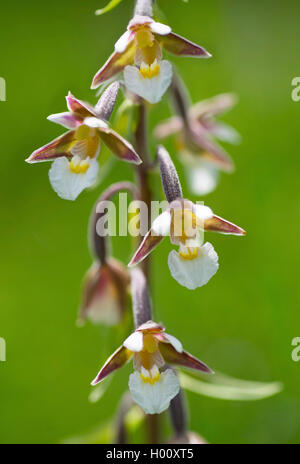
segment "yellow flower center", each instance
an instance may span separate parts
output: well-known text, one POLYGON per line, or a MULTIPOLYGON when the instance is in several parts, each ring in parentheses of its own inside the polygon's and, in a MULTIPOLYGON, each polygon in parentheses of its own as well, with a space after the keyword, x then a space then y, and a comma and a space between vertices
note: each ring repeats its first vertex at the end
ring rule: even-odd
POLYGON ((143 341, 144 345, 143 350, 149 352, 147 353, 153 354, 157 349, 158 342, 157 341, 154 336, 150 334, 146 334, 145 336, 144 334, 143 341))
POLYGON ((185 209, 179 209, 174 210, 172 225, 172 235, 176 238, 183 244, 189 239, 194 238, 197 232, 197 219, 195 215, 191 210, 185 209))
POLYGON ((138 48, 152 47, 154 41, 154 37, 150 30, 148 28, 142 27, 136 31, 135 36, 136 43, 138 48))
POLYGON ((199 255, 199 247, 191 247, 193 248, 188 247, 183 250, 179 251, 179 255, 185 260, 191 260, 196 259, 199 255))
MULTIPOLYGON (((73 156, 77 156, 83 160, 87 158, 94 158, 98 154, 100 146, 100 138, 98 134, 96 129, 88 127, 88 126, 83 124, 76 129, 75 137, 70 146, 70 151, 73 156)), ((77 170, 77 163, 75 163, 77 170)), ((86 170, 88 168, 81 168, 86 170)))
POLYGON ((142 368, 140 376, 144 383, 149 383, 150 385, 154 385, 155 383, 159 381, 160 375, 160 373, 158 368, 155 364, 151 370, 147 370, 143 368, 142 368))
POLYGON ((76 131, 76 139, 79 140, 83 140, 92 137, 94 134, 95 136, 95 130, 84 124, 83 124, 79 126, 76 131))
POLYGON ((142 77, 146 79, 146 78, 150 79, 158 75, 160 71, 160 67, 157 61, 157 59, 155 59, 155 61, 150 65, 148 65, 143 62, 140 67, 140 73, 142 76, 142 77))
POLYGON ((88 169, 90 165, 88 161, 89 160, 80 160, 80 158, 76 156, 74 156, 71 161, 70 164, 70 169, 72 173, 79 174, 84 174, 88 169))

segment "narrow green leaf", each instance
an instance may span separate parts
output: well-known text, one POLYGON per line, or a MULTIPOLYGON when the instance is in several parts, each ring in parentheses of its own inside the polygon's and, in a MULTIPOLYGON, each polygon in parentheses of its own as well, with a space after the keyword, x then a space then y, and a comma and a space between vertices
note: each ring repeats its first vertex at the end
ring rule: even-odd
POLYGON ((104 8, 96 10, 95 14, 98 15, 102 15, 110 11, 116 7, 122 0, 111 0, 104 8))
POLYGON ((283 390, 283 385, 279 382, 273 382, 269 383, 249 381, 237 379, 221 374, 216 374, 210 377, 211 381, 209 382, 201 380, 181 372, 179 374, 181 386, 186 389, 195 393, 205 396, 218 399, 238 401, 252 401, 259 400, 273 396, 283 390))

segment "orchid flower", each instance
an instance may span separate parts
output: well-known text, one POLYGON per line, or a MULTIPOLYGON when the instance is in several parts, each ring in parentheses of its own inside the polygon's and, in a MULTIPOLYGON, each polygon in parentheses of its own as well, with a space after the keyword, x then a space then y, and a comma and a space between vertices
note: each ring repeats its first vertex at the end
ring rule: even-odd
POLYGON ((169 26, 156 22, 149 16, 142 16, 136 14, 129 23, 126 31, 115 44, 115 51, 95 76, 92 85, 92 89, 96 88, 102 83, 119 73, 124 71, 124 78, 127 89, 153 104, 159 102, 171 83, 172 79, 172 66, 168 61, 162 59, 162 48, 171 53, 182 56, 190 56, 206 58, 211 56, 208 52, 201 47, 174 33, 169 26))
POLYGON ((111 185, 100 195, 93 209, 90 220, 89 229, 89 239, 90 249, 93 259, 93 264, 84 276, 81 303, 79 314, 78 324, 83 325, 87 318, 94 324, 102 324, 108 326, 115 326, 123 321, 127 305, 128 289, 130 282, 130 276, 128 270, 121 261, 116 259, 111 256, 111 249, 108 236, 104 232, 104 230, 99 230, 99 223, 103 217, 105 208, 101 206, 111 200, 113 196, 123 190, 129 191, 135 199, 137 192, 135 186, 130 182, 119 182, 111 185))
POLYGON ((216 116, 224 113, 233 107, 236 102, 236 97, 231 94, 222 94, 205 101, 201 101, 190 107, 186 103, 187 98, 184 90, 178 81, 174 81, 175 93, 174 97, 182 102, 176 105, 180 114, 165 121, 158 125, 155 130, 155 136, 159 139, 163 139, 172 135, 176 135, 176 144, 179 156, 185 167, 187 174, 189 186, 194 194, 203 195, 210 193, 215 189, 218 183, 220 175, 220 171, 232 172, 234 168, 232 160, 219 144, 214 141, 214 139, 235 144, 240 143, 240 135, 231 127, 222 122, 215 120, 216 116))
POLYGON ((170 236, 171 244, 179 246, 179 252, 174 250, 169 254, 168 263, 170 271, 174 279, 183 286, 189 289, 195 289, 206 284, 218 270, 218 256, 210 242, 203 243, 203 231, 212 231, 226 234, 245 235, 245 231, 232 223, 214 214, 210 208, 201 204, 195 204, 188 200, 183 199, 181 188, 177 173, 168 153, 163 147, 159 147, 158 156, 163 186, 166 198, 169 204, 168 208, 153 221, 152 225, 128 266, 134 266, 143 260, 161 243, 165 236, 170 236))
POLYGON ((91 186, 96 182, 99 168, 97 157, 100 151, 101 140, 119 159, 132 163, 140 164, 141 160, 130 143, 129 143, 109 127, 107 122, 113 109, 119 87, 119 83, 114 83, 104 92, 95 108, 84 102, 77 99, 70 92, 66 98, 69 111, 49 116, 48 119, 70 130, 64 134, 48 144, 33 152, 26 161, 30 163, 45 161, 53 161, 49 174, 50 183, 59 197, 69 200, 75 200, 84 189, 91 186))
POLYGON ((124 342, 106 362, 91 385, 96 385, 110 374, 124 365, 133 357, 134 371, 129 378, 129 390, 134 401, 143 409, 146 414, 159 414, 168 408, 171 400, 178 394, 180 387, 177 376, 172 369, 162 370, 166 363, 202 371, 206 373, 212 373, 209 367, 199 360, 184 350, 180 341, 171 335, 167 334, 163 326, 152 321, 148 321, 137 328, 124 342))

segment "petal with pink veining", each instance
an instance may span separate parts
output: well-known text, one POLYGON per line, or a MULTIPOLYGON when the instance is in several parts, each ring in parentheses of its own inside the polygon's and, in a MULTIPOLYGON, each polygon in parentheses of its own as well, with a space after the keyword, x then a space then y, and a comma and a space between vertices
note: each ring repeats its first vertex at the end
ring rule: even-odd
POLYGON ((69 92, 68 96, 66 97, 68 109, 73 113, 75 113, 80 116, 84 118, 88 117, 97 116, 93 107, 88 103, 84 102, 80 100, 75 97, 69 92))
POLYGON ((68 129, 75 129, 81 125, 83 121, 83 118, 78 115, 73 114, 72 112, 62 112, 64 113, 53 114, 47 117, 48 120, 52 122, 60 125, 68 129))
POLYGON ((170 34, 164 36, 156 35, 156 38, 161 42, 163 47, 169 52, 175 55, 186 56, 190 56, 202 58, 210 58, 211 54, 206 51, 205 49, 194 43, 172 32, 168 33, 170 34))
POLYGON ((214 215, 213 217, 209 219, 204 221, 204 227, 205 231, 209 231, 218 232, 224 234, 229 234, 242 236, 246 235, 246 234, 245 230, 234 224, 218 216, 214 215))
POLYGON ((206 373, 213 373, 213 371, 204 363, 189 353, 183 350, 180 354, 170 343, 159 343, 159 349, 162 355, 167 363, 173 364, 185 367, 196 370, 199 370, 206 373))
POLYGON ((147 257, 161 242, 165 237, 156 235, 155 236, 151 230, 146 234, 141 244, 131 260, 129 264, 129 268, 136 265, 147 257))
POLYGON ((186 136, 188 146, 191 145, 196 150, 197 146, 202 152, 203 150, 202 157, 210 161, 220 169, 227 172, 231 172, 234 170, 234 166, 233 162, 230 157, 226 152, 220 145, 215 142, 211 140, 209 132, 200 124, 194 124, 189 130, 186 136))
POLYGON ((105 144, 116 156, 122 160, 138 165, 142 163, 141 159, 135 151, 132 145, 117 133, 108 127, 99 127, 100 137, 105 144))
POLYGON ((128 65, 134 63, 134 57, 136 49, 133 38, 129 43, 125 51, 121 53, 116 51, 110 56, 106 62, 99 71, 98 71, 93 80, 91 88, 96 89, 103 82, 111 78, 120 72, 128 65))
POLYGON ((168 343, 172 345, 175 350, 179 353, 181 353, 183 352, 183 348, 181 342, 175 337, 167 333, 160 333, 155 337, 162 343, 168 343))
POLYGON ((226 93, 224 94, 220 94, 213 97, 209 99, 201 101, 192 106, 191 111, 191 116, 199 120, 204 117, 211 116, 215 116, 226 113, 228 111, 237 103, 237 99, 236 94, 226 93))
POLYGON ((118 348, 106 362, 99 372, 98 374, 91 384, 94 385, 98 384, 100 382, 106 377, 113 372, 121 367, 126 363, 127 363, 132 356, 132 352, 130 352, 126 347, 122 346, 118 348))
POLYGON ((159 139, 163 139, 175 134, 179 132, 183 129, 183 123, 182 119, 178 116, 174 116, 174 117, 168 119, 159 124, 155 129, 154 132, 155 137, 159 139))
POLYGON ((57 138, 48 144, 40 148, 32 153, 26 161, 26 162, 31 163, 39 162, 44 161, 50 161, 60 157, 66 157, 71 158, 72 154, 70 153, 70 149, 74 140, 75 136, 75 130, 66 133, 57 138))

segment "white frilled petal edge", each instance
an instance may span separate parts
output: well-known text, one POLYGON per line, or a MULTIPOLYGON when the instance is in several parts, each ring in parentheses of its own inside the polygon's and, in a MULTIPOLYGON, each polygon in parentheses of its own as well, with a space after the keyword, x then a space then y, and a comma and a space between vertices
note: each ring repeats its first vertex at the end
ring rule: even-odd
POLYGON ((142 379, 139 372, 135 371, 129 378, 129 388, 132 398, 143 410, 147 414, 159 414, 168 408, 171 400, 178 394, 180 387, 179 381, 175 373, 170 369, 167 370, 159 375, 159 380, 152 385, 149 383, 145 383, 142 379))
POLYGON ((211 244, 207 242, 200 248, 198 257, 191 260, 182 258, 179 253, 174 250, 169 254, 168 261, 169 268, 172 276, 179 284, 191 290, 193 290, 206 284, 217 271, 219 266, 218 261, 218 256, 211 244))
POLYGON ((159 63, 160 66, 160 70, 158 75, 151 78, 144 78, 137 67, 133 66, 126 66, 124 70, 124 78, 127 89, 151 103, 154 104, 160 101, 162 97, 170 85, 172 80, 173 71, 172 70, 172 65, 168 61, 164 60, 159 63))
POLYGON ((99 167, 98 163, 96 159, 87 160, 89 163, 89 167, 85 173, 80 173, 78 174, 71 171, 70 167, 70 163, 66 157, 60 157, 54 161, 49 171, 49 179, 52 187, 60 198, 74 201, 83 190, 95 184, 98 175, 99 167))

